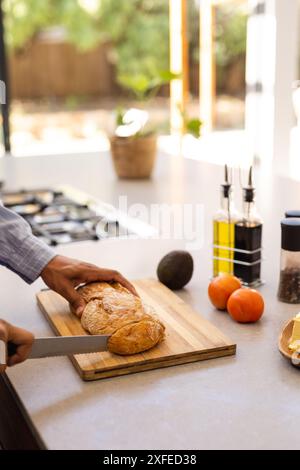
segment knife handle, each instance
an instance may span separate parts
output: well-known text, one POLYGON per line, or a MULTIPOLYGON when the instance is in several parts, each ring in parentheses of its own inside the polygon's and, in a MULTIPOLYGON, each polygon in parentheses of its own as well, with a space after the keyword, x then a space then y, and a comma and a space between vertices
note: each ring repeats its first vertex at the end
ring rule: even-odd
POLYGON ((15 344, 11 342, 9 342, 7 343, 2 340, 0 340, 0 366, 6 366, 7 364, 7 358, 8 358, 14 355, 17 351, 18 346, 15 344))
POLYGON ((0 340, 0 366, 6 366, 7 364, 7 352, 6 343, 2 340, 0 340))

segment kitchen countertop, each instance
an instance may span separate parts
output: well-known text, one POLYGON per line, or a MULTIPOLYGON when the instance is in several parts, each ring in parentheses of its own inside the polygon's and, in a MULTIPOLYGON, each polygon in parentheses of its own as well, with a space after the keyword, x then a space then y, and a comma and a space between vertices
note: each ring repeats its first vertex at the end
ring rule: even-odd
MULTIPOLYGON (((0 178, 4 175, 8 188, 52 186, 67 183, 115 205, 120 195, 128 195, 128 204, 187 203, 204 204, 204 242, 202 248, 194 251, 195 271, 192 281, 179 295, 236 342, 238 347, 236 356, 173 367, 87 383, 83 382, 67 358, 58 358, 30 361, 8 370, 8 376, 31 420, 48 449, 280 449, 299 449, 298 426, 300 418, 299 386, 300 372, 283 359, 277 349, 277 338, 284 323, 298 311, 299 307, 277 302, 276 297, 279 268, 280 240, 280 219, 285 209, 299 207, 295 202, 300 198, 300 183, 271 175, 265 168, 256 172, 259 209, 265 221, 264 234, 265 259, 263 273, 266 283, 261 289, 267 306, 262 321, 252 325, 241 325, 233 322, 226 314, 215 311, 208 300, 206 291, 210 274, 211 218, 219 203, 218 186, 222 179, 222 168, 217 166, 161 155, 152 180, 139 182, 117 181, 112 170, 108 154, 95 155, 60 156, 0 159, 0 178)), ((141 240, 113 240, 73 244, 58 248, 58 252, 106 266, 117 268, 129 278, 154 277, 157 264, 161 256, 172 249, 186 247, 183 240, 141 240)), ((2 267, 0 273, 0 315, 9 321, 32 331, 38 336, 51 335, 51 330, 36 305, 35 294, 44 286, 40 280, 30 286, 2 267)))

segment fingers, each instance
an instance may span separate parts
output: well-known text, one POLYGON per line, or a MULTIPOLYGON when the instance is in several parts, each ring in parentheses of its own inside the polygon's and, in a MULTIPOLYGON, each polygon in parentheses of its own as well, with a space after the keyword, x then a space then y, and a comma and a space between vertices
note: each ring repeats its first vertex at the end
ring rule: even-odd
MULTIPOLYGON (((16 345, 17 347, 16 353, 11 357, 8 358, 7 363, 8 366, 11 366, 21 362, 25 361, 29 355, 34 340, 34 336, 29 332, 23 329, 13 326, 8 323, 1 320, 0 323, 0 339, 6 343, 10 341, 16 345)), ((0 373, 3 373, 7 367, 5 365, 0 365, 0 373)))
POLYGON ((0 339, 7 343, 8 340, 8 324, 2 320, 0 320, 0 339))
POLYGON ((91 266, 93 269, 89 268, 89 271, 85 270, 82 271, 82 277, 81 281, 83 282, 110 281, 114 281, 120 283, 124 287, 129 290, 132 294, 139 297, 139 295, 134 287, 122 274, 115 270, 104 269, 102 268, 98 268, 95 266, 91 266))
POLYGON ((74 313, 80 318, 86 305, 86 304, 83 298, 77 292, 73 286, 71 282, 65 281, 63 283, 62 281, 60 288, 56 291, 59 293, 69 302, 71 306, 74 313))
POLYGON ((28 357, 30 353, 34 339, 33 334, 23 329, 16 327, 12 325, 8 325, 8 340, 14 343, 17 347, 16 353, 12 356, 8 358, 8 366, 12 366, 25 361, 28 357))
POLYGON ((134 296, 139 296, 133 285, 117 271, 113 270, 99 268, 95 265, 68 258, 62 256, 58 256, 51 260, 41 274, 45 283, 52 289, 60 294, 70 302, 73 311, 80 317, 81 316, 86 305, 85 301, 77 292, 75 287, 81 284, 85 284, 91 282, 105 282, 114 281, 119 283, 131 292, 134 296))
POLYGON ((13 356, 9 357, 7 362, 9 367, 10 367, 25 361, 28 357, 30 353, 32 346, 32 342, 31 344, 27 344, 21 345, 17 347, 17 351, 13 356))
POLYGON ((114 278, 115 281, 119 282, 122 286, 126 288, 134 295, 138 297, 139 297, 139 295, 136 290, 134 286, 125 278, 119 273, 117 272, 114 278))

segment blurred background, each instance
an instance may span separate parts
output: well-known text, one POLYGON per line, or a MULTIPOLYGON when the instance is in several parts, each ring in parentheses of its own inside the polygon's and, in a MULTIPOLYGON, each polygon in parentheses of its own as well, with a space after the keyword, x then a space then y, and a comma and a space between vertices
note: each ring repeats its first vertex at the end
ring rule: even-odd
MULTIPOLYGON (((1 0, 4 16, 4 31, 11 102, 10 107, 11 147, 13 155, 17 156, 81 152, 105 150, 109 147, 108 135, 112 132, 115 110, 120 106, 128 108, 136 105, 136 98, 127 77, 137 75, 150 80, 156 77, 159 72, 170 68, 170 15, 169 0, 1 0)), ((215 82, 215 96, 213 130, 239 130, 244 128, 245 110, 245 73, 247 24, 249 5, 248 0, 216 1, 212 28, 214 44, 215 82)), ((186 34, 188 45, 188 98, 185 112, 191 117, 199 117, 199 70, 200 0, 187 0, 187 19, 186 34)), ((166 84, 160 88, 159 93, 146 105, 153 123, 159 126, 161 134, 168 135, 170 127, 170 85, 166 84)), ((0 150, 4 154, 3 141, 0 150)))

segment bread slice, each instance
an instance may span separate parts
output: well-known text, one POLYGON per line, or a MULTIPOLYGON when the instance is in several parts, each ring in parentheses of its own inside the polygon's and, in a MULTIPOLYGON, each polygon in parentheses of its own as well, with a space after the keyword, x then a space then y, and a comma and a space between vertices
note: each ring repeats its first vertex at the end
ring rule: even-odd
POLYGON ((164 328, 161 323, 154 319, 145 319, 138 322, 128 324, 116 330, 109 340, 108 345, 109 351, 121 355, 127 355, 139 353, 150 349, 160 342, 164 334, 164 328))
POLYGON ((82 327, 92 335, 101 334, 108 334, 112 335, 108 342, 108 348, 110 352, 122 355, 127 355, 139 353, 150 349, 163 340, 164 336, 165 327, 155 315, 155 312, 148 306, 143 304, 140 298, 136 297, 125 288, 117 283, 103 283, 99 282, 80 287, 78 290, 87 303, 86 307, 82 315, 81 320, 82 327))

